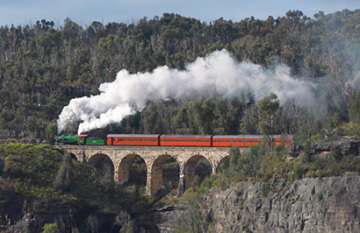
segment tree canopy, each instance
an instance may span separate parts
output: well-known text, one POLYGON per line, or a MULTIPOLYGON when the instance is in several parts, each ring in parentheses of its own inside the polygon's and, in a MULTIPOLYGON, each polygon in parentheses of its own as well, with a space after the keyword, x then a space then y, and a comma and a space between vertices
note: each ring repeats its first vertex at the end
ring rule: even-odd
MULTIPOLYGON (((94 21, 88 26, 81 26, 67 17, 62 26, 56 26, 53 21, 39 20, 33 25, 0 27, 0 134, 2 138, 25 138, 39 142, 49 137, 53 132, 50 128, 55 122, 62 109, 72 98, 97 94, 99 84, 113 80, 119 70, 126 69, 131 73, 151 71, 157 67, 165 65, 171 68, 184 69, 186 64, 193 62, 196 58, 224 48, 230 51, 238 61, 250 61, 271 70, 279 61, 286 64, 295 78, 303 77, 317 83, 323 87, 327 111, 320 121, 322 125, 330 124, 336 116, 339 123, 357 118, 358 86, 347 85, 359 70, 360 43, 359 10, 352 11, 345 10, 327 15, 319 11, 313 18, 306 16, 300 11, 288 11, 285 16, 276 18, 269 16, 265 21, 250 17, 237 22, 221 18, 210 23, 205 23, 195 19, 169 13, 151 19, 145 18, 131 24, 117 23, 104 24, 94 21)), ((266 111, 266 99, 257 103, 249 101, 246 97, 237 99, 222 99, 215 97, 209 99, 152 103, 143 112, 124 120, 116 130, 124 132, 149 133, 197 133, 201 134, 216 133, 225 134, 248 133, 296 133, 310 130, 316 119, 310 117, 306 109, 298 109, 291 105, 275 106, 266 111), (267 111, 271 112, 274 122, 269 125, 267 111), (309 127, 304 130, 304 120, 309 127)), ((113 125, 106 130, 114 129, 113 125)))

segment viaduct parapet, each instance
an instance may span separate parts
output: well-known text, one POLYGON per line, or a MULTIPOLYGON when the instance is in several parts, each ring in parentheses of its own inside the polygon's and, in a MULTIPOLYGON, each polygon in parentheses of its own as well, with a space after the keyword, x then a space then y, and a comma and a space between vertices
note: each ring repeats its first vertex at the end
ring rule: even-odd
POLYGON ((182 193, 191 186, 191 184, 195 177, 195 171, 196 165, 200 159, 205 158, 211 166, 212 174, 214 174, 218 171, 221 164, 229 164, 229 159, 228 157, 230 149, 229 147, 158 147, 146 146, 142 147, 130 146, 91 146, 65 145, 61 147, 67 152, 76 157, 78 161, 85 162, 95 165, 101 160, 110 159, 112 164, 112 174, 116 183, 123 184, 129 180, 130 174, 130 166, 137 155, 144 160, 147 169, 146 188, 146 194, 151 195, 155 194, 163 183, 163 178, 162 169, 167 159, 171 157, 175 159, 179 167, 179 193, 182 193))

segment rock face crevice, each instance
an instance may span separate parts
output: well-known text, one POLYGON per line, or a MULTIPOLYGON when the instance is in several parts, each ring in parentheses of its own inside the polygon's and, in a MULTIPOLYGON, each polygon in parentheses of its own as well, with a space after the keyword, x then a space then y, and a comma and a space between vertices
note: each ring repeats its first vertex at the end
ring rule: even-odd
POLYGON ((347 173, 339 177, 313 178, 308 178, 297 180, 292 183, 284 181, 274 181, 270 183, 257 182, 259 183, 243 182, 239 183, 226 190, 222 191, 215 189, 210 191, 208 195, 204 198, 207 204, 207 212, 214 221, 213 232, 308 232, 360 232, 360 218, 359 214, 360 202, 360 177, 355 173, 347 173))

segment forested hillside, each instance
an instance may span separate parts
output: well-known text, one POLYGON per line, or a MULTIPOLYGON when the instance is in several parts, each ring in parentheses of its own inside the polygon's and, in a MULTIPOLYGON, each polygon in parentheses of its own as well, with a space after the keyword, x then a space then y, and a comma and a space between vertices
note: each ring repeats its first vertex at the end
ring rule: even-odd
MULTIPOLYGON (((0 26, 0 136, 3 140, 13 138, 26 141, 39 142, 50 140, 56 133, 56 121, 62 109, 72 98, 97 94, 100 83, 112 81, 118 71, 125 69, 132 73, 151 71, 160 66, 166 65, 171 68, 184 69, 187 64, 216 50, 227 49, 239 61, 250 61, 271 70, 277 63, 283 63, 290 67, 292 76, 297 79, 309 80, 319 86, 318 97, 323 99, 321 111, 316 113, 309 110, 300 108, 290 103, 279 105, 276 95, 271 95, 256 103, 251 92, 241 98, 233 99, 224 99, 220 97, 206 98, 195 100, 170 100, 148 104, 145 110, 125 119, 120 125, 113 124, 106 128, 106 132, 121 133, 174 133, 217 134, 262 133, 277 134, 286 133, 297 134, 301 140, 316 134, 329 136, 334 133, 331 131, 342 123, 352 121, 351 126, 347 125, 335 132, 340 135, 359 131, 356 122, 360 121, 359 69, 360 47, 360 11, 344 11, 326 15, 322 11, 311 17, 305 16, 299 11, 288 11, 284 17, 274 18, 269 16, 267 20, 259 20, 252 17, 236 22, 219 19, 210 23, 204 23, 195 19, 167 13, 162 16, 151 19, 144 18, 131 24, 93 22, 87 26, 80 25, 68 19, 60 26, 46 20, 37 21, 35 25, 11 26, 0 26)), ((69 133, 77 132, 74 127, 69 133)))

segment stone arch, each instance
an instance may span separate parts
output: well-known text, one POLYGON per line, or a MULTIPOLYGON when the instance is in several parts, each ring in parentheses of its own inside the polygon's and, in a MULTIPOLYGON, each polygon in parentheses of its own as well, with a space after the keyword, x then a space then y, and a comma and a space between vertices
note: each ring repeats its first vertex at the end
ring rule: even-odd
POLYGON ((73 153, 69 153, 71 158, 72 159, 78 161, 78 160, 75 154, 73 153))
POLYGON ((186 161, 184 168, 184 186, 185 190, 186 190, 192 186, 196 175, 199 175, 202 179, 206 176, 211 175, 212 171, 212 167, 211 163, 207 158, 203 156, 198 154, 191 157, 186 161), (199 174, 200 170, 199 165, 203 164, 208 168, 202 171, 205 174, 199 174))
POLYGON ((230 163, 230 161, 229 156, 226 156, 222 158, 217 165, 216 169, 216 173, 220 173, 225 169, 223 168, 228 168, 230 163))
POLYGON ((173 177, 176 175, 177 181, 172 181, 169 183, 171 183, 169 188, 172 189, 175 182, 176 182, 178 187, 179 183, 179 173, 180 169, 179 162, 172 156, 167 154, 163 154, 156 158, 152 166, 151 171, 151 195, 153 195, 157 193, 160 188, 164 183, 164 178, 168 180, 169 178, 168 176, 164 176, 163 171, 164 173, 164 165, 167 164, 175 162, 177 166, 175 167, 176 171, 174 171, 178 174, 166 174, 164 175, 170 175, 173 177))
POLYGON ((146 185, 146 178, 147 168, 145 160, 140 156, 136 154, 129 154, 125 156, 120 162, 118 170, 118 178, 117 182, 120 184, 124 184, 128 182, 132 175, 135 176, 133 175, 135 174, 131 174, 131 165, 133 164, 134 160, 135 162, 140 161, 144 166, 145 171, 143 175, 145 176, 143 177, 141 177, 145 184, 143 185, 146 185))
POLYGON ((113 180, 114 174, 114 165, 112 161, 107 155, 100 153, 99 153, 90 157, 87 163, 95 167, 106 182, 112 183, 115 181, 113 180))

